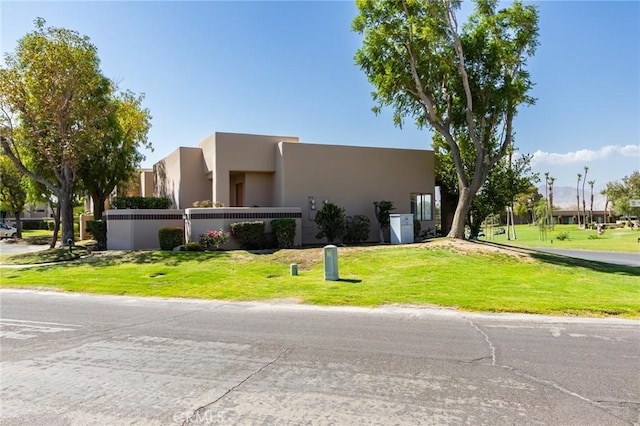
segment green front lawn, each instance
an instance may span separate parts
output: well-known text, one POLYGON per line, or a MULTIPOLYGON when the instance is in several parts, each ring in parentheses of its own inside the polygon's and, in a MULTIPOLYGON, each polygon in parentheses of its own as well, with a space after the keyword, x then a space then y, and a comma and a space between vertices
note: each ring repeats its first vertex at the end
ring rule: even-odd
POLYGON ((537 253, 529 254, 496 252, 484 245, 470 242, 455 243, 442 240, 418 245, 339 248, 340 281, 324 281, 321 248, 284 250, 264 254, 236 251, 207 253, 146 251, 126 252, 107 252, 71 263, 22 269, 12 268, 0 269, 2 286, 45 288, 92 293, 233 300, 259 300, 282 299, 320 305, 378 306, 388 304, 446 306, 471 311, 512 312, 570 315, 640 317, 640 268, 626 267, 574 260, 552 255, 537 253), (300 272, 298 276, 290 276, 290 263, 298 263, 300 272))
MULTIPOLYGON (((537 247, 575 249, 602 251, 634 252, 640 254, 640 230, 627 228, 621 229, 606 229, 602 236, 595 230, 586 230, 578 229, 577 225, 555 225, 553 230, 549 229, 546 234, 546 240, 542 241, 539 227, 531 225, 516 225, 516 240, 506 240, 506 234, 492 235, 491 229, 485 229, 486 237, 480 237, 481 240, 504 244, 531 247, 537 247), (562 240, 558 239, 559 234, 567 233, 569 238, 562 240)), ((501 228, 506 230, 506 226, 494 227, 494 231, 501 228)))

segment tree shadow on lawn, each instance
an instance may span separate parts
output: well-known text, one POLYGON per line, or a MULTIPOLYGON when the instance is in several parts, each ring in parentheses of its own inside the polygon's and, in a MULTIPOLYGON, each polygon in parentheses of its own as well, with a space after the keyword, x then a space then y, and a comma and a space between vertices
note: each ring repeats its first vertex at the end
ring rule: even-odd
POLYGON ((98 267, 114 266, 121 263, 140 264, 162 264, 168 266, 178 266, 183 263, 195 261, 200 262, 205 262, 214 259, 220 259, 227 258, 231 256, 230 252, 225 251, 203 252, 195 252, 149 251, 143 251, 129 251, 113 253, 107 252, 96 253, 85 260, 85 264, 98 267))
POLYGON ((539 252, 531 252, 530 257, 537 260, 555 265, 569 267, 577 267, 590 269, 594 271, 621 275, 636 276, 640 276, 640 267, 627 266, 595 261, 580 259, 562 255, 539 252))

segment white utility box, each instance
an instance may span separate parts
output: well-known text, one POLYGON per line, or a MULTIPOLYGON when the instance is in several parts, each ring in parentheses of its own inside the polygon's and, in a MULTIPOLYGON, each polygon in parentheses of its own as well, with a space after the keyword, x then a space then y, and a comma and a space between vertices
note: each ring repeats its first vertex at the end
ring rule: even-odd
POLYGON ((390 236, 391 244, 408 244, 414 242, 414 233, 413 214, 390 214, 390 236))

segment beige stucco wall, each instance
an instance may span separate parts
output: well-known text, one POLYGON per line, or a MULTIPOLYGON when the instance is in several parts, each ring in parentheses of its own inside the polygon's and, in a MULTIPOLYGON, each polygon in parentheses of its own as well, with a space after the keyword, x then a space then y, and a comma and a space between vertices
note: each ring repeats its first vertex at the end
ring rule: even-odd
POLYGON ((273 177, 274 173, 266 172, 247 172, 245 174, 244 207, 269 207, 273 206, 273 177))
POLYGON ((168 196, 173 202, 172 208, 185 208, 192 207, 194 201, 211 200, 211 181, 207 178, 206 167, 202 150, 198 148, 181 147, 154 165, 153 171, 154 175, 154 196, 168 196))
POLYGON ((153 169, 144 169, 140 171, 140 195, 144 197, 149 197, 153 196, 154 186, 154 174, 153 169))
POLYGON ((175 209, 178 204, 180 181, 181 180, 180 173, 180 152, 181 148, 180 147, 158 162, 153 166, 154 178, 154 189, 153 196, 159 197, 166 196, 172 200, 173 206, 175 209))
POLYGON ((184 209, 191 207, 195 201, 211 200, 211 181, 207 178, 206 167, 202 151, 200 148, 181 148, 180 164, 182 177, 180 185, 180 191, 179 204, 175 207, 184 209))
POLYGON ((183 210, 158 210, 136 209, 121 209, 117 210, 109 210, 105 211, 104 216, 107 222, 107 250, 125 250, 156 249, 160 248, 158 233, 160 228, 169 227, 184 227, 183 210))
MULTIPOLYGON (((276 197, 281 206, 298 206, 302 208, 302 234, 303 244, 318 242, 315 238, 316 228, 313 219, 315 215, 310 203, 310 198, 315 198, 317 209, 321 208, 323 200, 327 200, 345 209, 345 215, 368 215, 372 224, 370 238, 377 241, 378 229, 375 217, 373 201, 388 200, 393 202, 396 209, 393 213, 411 213, 410 197, 411 193, 429 193, 434 195, 434 156, 433 151, 308 144, 298 144, 280 143, 278 151, 282 158, 277 161, 279 167, 276 174, 280 175, 276 180, 276 197)), ((434 226, 434 221, 425 222, 422 227, 434 226)))
MULTIPOLYGON (((206 157, 211 156, 211 144, 214 144, 214 164, 215 176, 213 180, 213 196, 215 200, 223 202, 225 206, 231 205, 230 183, 229 178, 230 172, 275 172, 275 158, 274 153, 276 145, 282 141, 287 141, 293 144, 299 142, 297 137, 238 134, 216 132, 214 138, 204 144, 208 146, 203 152, 206 157)), ((245 203, 245 205, 253 205, 245 203)))

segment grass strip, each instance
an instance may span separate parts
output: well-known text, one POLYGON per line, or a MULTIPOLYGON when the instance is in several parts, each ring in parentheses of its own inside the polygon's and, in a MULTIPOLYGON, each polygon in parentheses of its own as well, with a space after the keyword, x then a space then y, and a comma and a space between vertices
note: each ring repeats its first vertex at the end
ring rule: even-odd
POLYGON ((450 245, 429 243, 406 246, 383 246, 339 248, 340 281, 324 281, 321 248, 284 250, 265 253, 237 251, 203 253, 199 252, 163 252, 159 251, 103 252, 75 262, 21 269, 13 268, 0 268, 1 285, 6 287, 41 288, 90 293, 248 301, 282 299, 320 305, 376 306, 392 304, 407 305, 434 305, 470 311, 508 312, 562 315, 640 317, 640 268, 577 260, 549 254, 485 249, 482 244, 462 242, 450 245), (292 262, 299 265, 299 276, 289 276, 289 266, 292 262))

